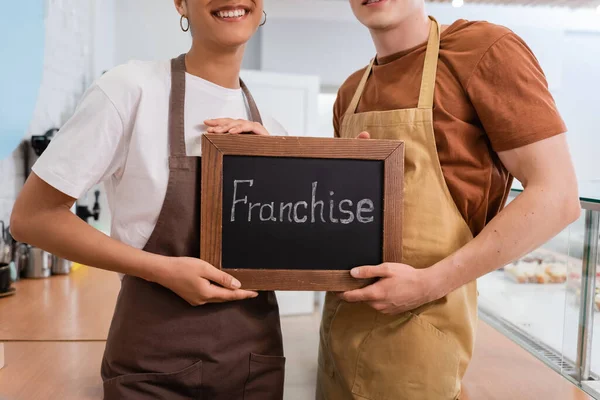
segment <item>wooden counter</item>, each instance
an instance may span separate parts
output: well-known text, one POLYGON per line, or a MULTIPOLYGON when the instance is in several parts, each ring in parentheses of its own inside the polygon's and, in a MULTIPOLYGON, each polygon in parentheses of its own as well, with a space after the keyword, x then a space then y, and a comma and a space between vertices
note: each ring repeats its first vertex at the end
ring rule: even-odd
MULTIPOLYGON (((24 280, 17 284, 17 295, 0 300, 0 342, 4 342, 6 365, 0 372, 0 400, 32 400, 43 399, 84 400, 101 399, 102 387, 100 376, 100 364, 106 338, 120 283, 116 274, 83 267, 68 276, 41 280, 24 280)), ((526 351, 484 323, 480 322, 474 358, 465 377, 462 400, 528 400, 532 399, 557 400, 569 400, 592 399, 587 395, 526 351)), ((318 326, 316 322, 310 334, 316 337, 318 326)), ((283 318, 283 328, 285 332, 287 318, 283 318)), ((294 368, 293 364, 288 363, 288 368, 294 368)))
POLYGON ((44 279, 25 279, 13 284, 17 291, 15 295, 0 299, 0 341, 21 341, 106 340, 120 285, 120 281, 116 273, 87 267, 80 267, 65 276, 55 276, 44 279))
POLYGON ((7 400, 97 400, 102 399, 102 382, 100 376, 100 363, 106 342, 10 342, 5 344, 5 350, 6 366, 0 370, 0 400, 7 400))

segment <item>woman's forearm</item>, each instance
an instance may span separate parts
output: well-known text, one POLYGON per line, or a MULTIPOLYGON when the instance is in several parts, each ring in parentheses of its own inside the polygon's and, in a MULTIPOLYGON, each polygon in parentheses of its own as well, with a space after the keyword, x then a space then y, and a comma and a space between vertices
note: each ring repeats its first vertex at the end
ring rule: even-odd
POLYGON ((15 238, 50 252, 56 255, 78 263, 125 274, 137 276, 149 280, 155 280, 162 263, 166 262, 166 258, 137 249, 113 239, 87 224, 68 209, 63 209, 52 212, 36 213, 35 220, 23 220, 18 224, 19 228, 12 231, 17 234, 15 238))
POLYGON ((30 244, 72 261, 103 269, 136 276, 153 281, 158 281, 169 258, 146 252, 129 246, 109 237, 86 223, 70 211, 70 205, 71 199, 51 188, 33 174, 26 184, 18 198, 11 217, 11 231, 16 240, 30 244))

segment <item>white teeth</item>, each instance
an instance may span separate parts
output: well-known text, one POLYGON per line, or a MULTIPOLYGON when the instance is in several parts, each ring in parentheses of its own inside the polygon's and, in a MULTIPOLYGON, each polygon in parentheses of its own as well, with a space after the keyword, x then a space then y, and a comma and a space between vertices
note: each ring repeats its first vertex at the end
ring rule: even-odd
POLYGON ((216 14, 221 18, 238 18, 243 16, 246 14, 246 10, 242 9, 238 9, 236 10, 224 11, 220 11, 216 14))

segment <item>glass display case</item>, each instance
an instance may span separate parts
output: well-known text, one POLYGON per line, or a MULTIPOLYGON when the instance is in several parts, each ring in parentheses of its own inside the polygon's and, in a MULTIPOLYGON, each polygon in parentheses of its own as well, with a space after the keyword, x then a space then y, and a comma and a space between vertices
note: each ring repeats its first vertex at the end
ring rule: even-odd
MULTIPOLYGON (((519 344, 595 398, 600 399, 600 266, 599 250, 600 234, 600 180, 580 183, 580 199, 583 211, 579 219, 544 245, 518 260, 479 279, 479 306, 481 318, 519 344)), ((513 188, 509 203, 523 190, 513 188)))

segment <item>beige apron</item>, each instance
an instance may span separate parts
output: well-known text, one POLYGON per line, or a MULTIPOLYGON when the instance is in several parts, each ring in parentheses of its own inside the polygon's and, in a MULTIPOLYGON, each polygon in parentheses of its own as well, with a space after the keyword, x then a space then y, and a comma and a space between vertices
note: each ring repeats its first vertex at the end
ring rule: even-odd
MULTIPOLYGON (((327 294, 320 334, 319 367, 317 389, 317 400, 357 399, 380 400, 445 400, 457 399, 460 393, 461 381, 472 355, 477 318, 477 297, 476 282, 471 282, 441 299, 412 311, 394 316, 388 316, 377 312, 364 303, 345 303, 331 293, 327 294)), ((376 112, 355 113, 373 65, 369 65, 343 118, 340 135, 345 138, 356 138, 361 131, 368 131, 373 139, 396 139, 405 141, 405 178, 403 234, 403 263, 419 268, 429 267, 456 251, 472 239, 472 233, 457 208, 445 182, 437 153, 433 125, 433 102, 440 41, 440 24, 433 20, 426 54, 418 108, 376 112)))

